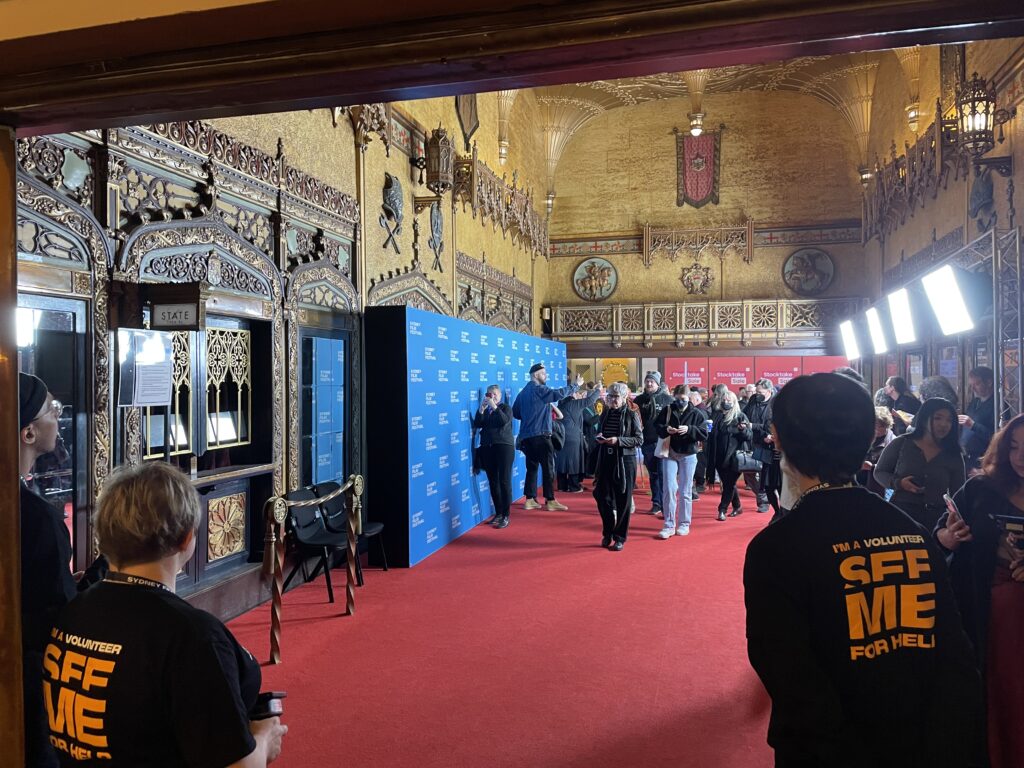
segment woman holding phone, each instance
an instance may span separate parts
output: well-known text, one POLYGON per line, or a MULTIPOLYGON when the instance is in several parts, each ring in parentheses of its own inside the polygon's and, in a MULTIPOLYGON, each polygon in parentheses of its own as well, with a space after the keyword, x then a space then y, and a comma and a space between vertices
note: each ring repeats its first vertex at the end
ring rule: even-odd
POLYGON ((1017 767, 1024 752, 1024 733, 1019 716, 1024 709, 1024 659, 1020 652, 1024 645, 1024 539, 1009 531, 1024 522, 1024 415, 1019 415, 994 436, 982 460, 981 474, 972 478, 955 495, 936 527, 935 538, 950 554, 950 581, 965 629, 974 646, 986 688, 989 765, 993 768, 1017 767))
POLYGON ((891 501, 928 530, 932 530, 945 509, 943 494, 956 492, 965 482, 965 465, 959 443, 959 428, 956 413, 949 401, 941 398, 931 398, 922 404, 914 420, 911 431, 892 440, 883 450, 874 469, 874 479, 884 488, 894 489, 891 501))
POLYGON ((515 454, 511 408, 502 401, 501 388, 495 384, 487 388, 472 426, 480 432, 480 466, 486 471, 494 512, 491 523, 494 528, 508 528, 511 499, 511 472, 515 454))
POLYGON ((597 502, 603 525, 601 546, 613 551, 621 551, 627 538, 629 522, 632 509, 632 494, 636 473, 636 449, 643 443, 643 431, 639 413, 629 407, 629 388, 620 381, 609 387, 596 438, 598 458, 596 464, 594 489, 593 494, 597 502))

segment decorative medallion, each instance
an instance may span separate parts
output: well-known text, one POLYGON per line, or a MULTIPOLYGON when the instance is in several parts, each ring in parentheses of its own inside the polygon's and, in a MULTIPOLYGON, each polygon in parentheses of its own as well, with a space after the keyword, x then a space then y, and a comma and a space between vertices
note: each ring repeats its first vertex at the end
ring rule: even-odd
POLYGON ((699 262, 695 261, 690 267, 683 268, 680 279, 688 294, 695 295, 705 295, 714 280, 710 267, 701 265, 699 262))
POLYGON ((792 253, 785 261, 782 270, 782 274, 785 284, 797 294, 801 296, 817 296, 824 292, 831 285, 834 275, 834 264, 831 257, 823 250, 816 248, 803 248, 792 253))
POLYGON ((585 260, 578 265, 573 274, 573 287, 577 295, 584 300, 595 302, 602 301, 610 297, 617 288, 617 272, 613 265, 608 260, 601 258, 593 258, 585 260))
POLYGON ((208 562, 212 562, 243 551, 245 547, 245 527, 246 493, 242 492, 210 500, 208 507, 208 562))
POLYGON ((382 212, 379 218, 379 223, 388 235, 382 247, 386 250, 390 244, 393 248, 396 254, 400 254, 400 248, 397 235, 401 234, 402 229, 404 202, 402 186, 398 178, 389 173, 385 173, 385 184, 383 190, 382 212), (395 225, 393 229, 389 226, 389 221, 393 221, 395 225))

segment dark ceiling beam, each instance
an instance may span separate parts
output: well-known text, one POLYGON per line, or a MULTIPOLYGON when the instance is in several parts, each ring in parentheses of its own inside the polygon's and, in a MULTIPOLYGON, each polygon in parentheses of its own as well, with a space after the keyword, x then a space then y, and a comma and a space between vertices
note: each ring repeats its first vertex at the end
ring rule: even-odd
POLYGON ((47 132, 178 119, 237 115, 426 97, 647 74, 893 47, 1024 35, 1024 4, 1020 0, 856 1, 846 0, 715 0, 678 3, 605 0, 598 2, 492 2, 484 11, 463 0, 440 0, 395 12, 395 4, 364 3, 357 12, 318 8, 313 0, 285 1, 130 22, 0 43, 0 121, 17 125, 21 134, 47 132))

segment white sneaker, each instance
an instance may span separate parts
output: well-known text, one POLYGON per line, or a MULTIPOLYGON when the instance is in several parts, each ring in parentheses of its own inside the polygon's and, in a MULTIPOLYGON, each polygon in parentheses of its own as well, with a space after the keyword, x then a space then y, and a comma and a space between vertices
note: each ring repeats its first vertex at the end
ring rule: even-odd
POLYGON ((659 539, 666 540, 672 537, 675 533, 674 529, 670 528, 664 528, 659 532, 658 537, 659 539))
POLYGON ((685 536, 689 534, 690 530, 688 526, 686 527, 680 527, 676 529, 675 533, 679 536, 685 536))

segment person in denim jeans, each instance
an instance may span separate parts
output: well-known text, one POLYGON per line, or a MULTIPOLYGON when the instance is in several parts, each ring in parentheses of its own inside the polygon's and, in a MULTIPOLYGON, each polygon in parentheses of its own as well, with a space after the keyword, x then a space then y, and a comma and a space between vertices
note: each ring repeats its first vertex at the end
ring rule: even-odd
POLYGON ((686 385, 678 385, 673 392, 673 403, 662 410, 657 419, 658 437, 670 438, 668 458, 662 458, 662 471, 664 527, 658 535, 660 539, 667 539, 674 535, 688 536, 692 513, 692 484, 697 461, 698 444, 706 440, 708 436, 705 416, 703 412, 691 405, 686 385), (681 510, 677 502, 677 493, 681 500, 681 510))
POLYGON ((673 398, 663 384, 660 373, 656 371, 651 371, 646 374, 644 381, 644 392, 635 398, 634 403, 639 407, 644 436, 644 441, 641 447, 643 464, 649 472, 652 501, 651 514, 655 514, 662 510, 662 486, 660 470, 661 459, 654 455, 658 440, 658 436, 655 424, 657 417, 664 408, 672 403, 673 398))

